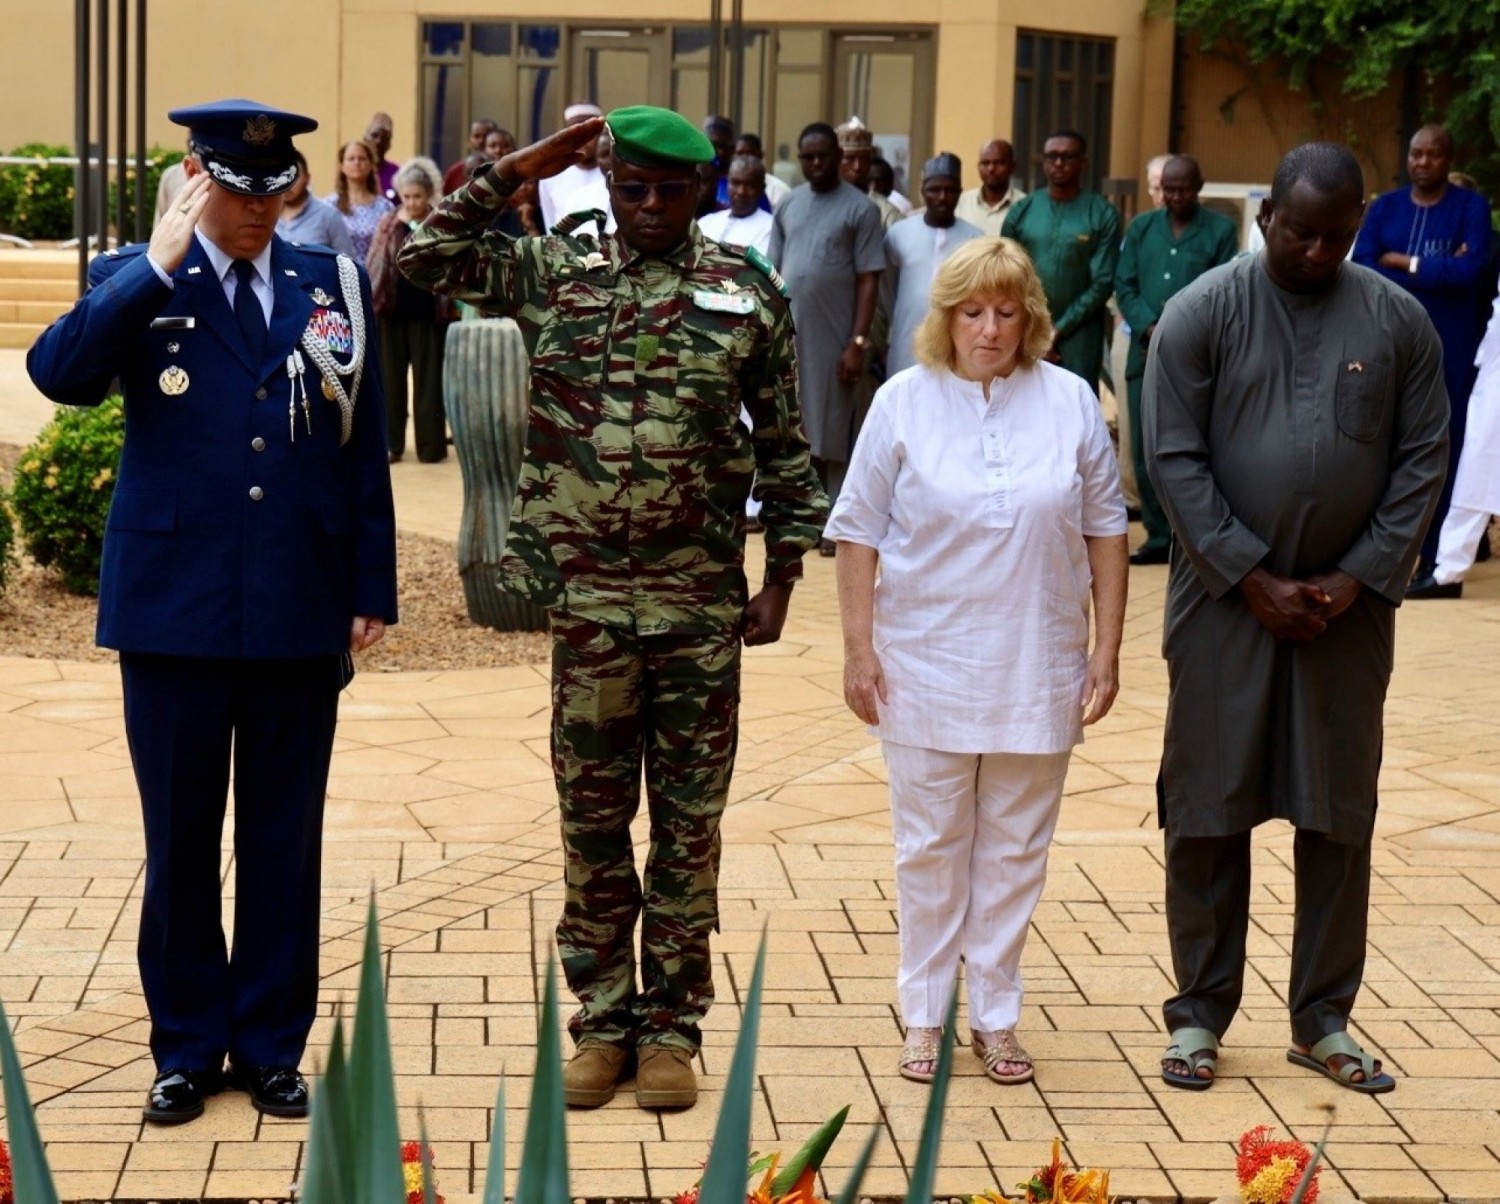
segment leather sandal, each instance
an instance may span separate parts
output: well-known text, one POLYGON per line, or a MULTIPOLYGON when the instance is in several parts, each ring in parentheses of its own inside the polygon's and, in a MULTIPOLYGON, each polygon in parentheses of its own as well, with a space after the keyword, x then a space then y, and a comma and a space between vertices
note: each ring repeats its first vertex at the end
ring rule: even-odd
POLYGON ((1161 1059, 1161 1078, 1169 1085, 1185 1090, 1200 1091, 1206 1090, 1215 1082, 1219 1044, 1217 1035, 1209 1029, 1186 1027, 1171 1031, 1169 1044, 1161 1059), (1187 1075, 1169 1070, 1167 1064, 1175 1061, 1185 1063, 1188 1067, 1187 1075), (1202 1068, 1208 1068, 1214 1077, 1202 1078, 1197 1073, 1202 1068))
POLYGON ((1342 1031, 1329 1034, 1311 1046, 1310 1051, 1305 1054, 1296 1049, 1288 1049, 1287 1062, 1313 1070, 1346 1088, 1361 1094, 1377 1094, 1392 1091, 1397 1083, 1392 1077, 1379 1071, 1380 1062, 1360 1047, 1347 1033, 1342 1031), (1340 1055, 1352 1059, 1335 1070, 1328 1065, 1330 1059, 1340 1055), (1352 1081, 1352 1075, 1363 1072, 1364 1081, 1352 1081))
POLYGON ((976 1030, 971 1030, 971 1047, 974 1054, 982 1062, 986 1076, 995 1082, 1006 1085, 1020 1084, 1032 1081, 1034 1077, 1034 1068, 1031 1056, 1019 1043, 1013 1031, 1002 1029, 993 1034, 991 1040, 976 1030), (1020 1072, 1002 1073, 999 1068, 1006 1064, 1019 1065, 1025 1067, 1020 1072))
POLYGON ((898 1065, 898 1070, 901 1076, 911 1081, 930 1084, 934 1081, 936 1064, 939 1057, 939 1046, 942 1030, 937 1028, 908 1027, 898 1065), (912 1068, 925 1063, 935 1068, 927 1071, 918 1071, 912 1068))

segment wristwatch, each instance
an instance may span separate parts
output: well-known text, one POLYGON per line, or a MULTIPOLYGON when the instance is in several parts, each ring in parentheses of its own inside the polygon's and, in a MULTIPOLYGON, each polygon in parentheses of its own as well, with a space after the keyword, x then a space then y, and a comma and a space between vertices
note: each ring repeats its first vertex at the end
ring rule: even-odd
POLYGON ((856 334, 851 337, 850 342, 855 346, 863 350, 867 348, 869 344, 867 336, 860 334, 856 334))
POLYGON ((1413 275, 1417 274, 1420 261, 1420 257, 1414 256, 1410 256, 1408 264, 1408 272, 1413 275))

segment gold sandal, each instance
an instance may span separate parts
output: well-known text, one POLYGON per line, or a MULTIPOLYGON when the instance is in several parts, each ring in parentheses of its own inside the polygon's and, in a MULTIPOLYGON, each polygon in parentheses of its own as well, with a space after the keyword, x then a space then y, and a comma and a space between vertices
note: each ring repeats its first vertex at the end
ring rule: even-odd
POLYGON ((939 1057, 939 1042, 943 1030, 936 1028, 908 1027, 898 1065, 898 1070, 901 1076, 911 1081, 930 1084, 934 1081, 936 1064, 939 1057), (925 1063, 935 1068, 924 1072, 915 1070, 913 1067, 925 1063))
POLYGON ((1032 1058, 1019 1043, 1012 1030, 998 1030, 992 1043, 988 1043, 977 1030, 971 1030, 972 1051, 982 1062, 986 1076, 997 1083, 1008 1085, 1020 1084, 1032 1081, 1034 1074, 1032 1058), (1024 1070, 1018 1073, 1000 1074, 999 1067, 1005 1064, 1024 1065, 1024 1070))

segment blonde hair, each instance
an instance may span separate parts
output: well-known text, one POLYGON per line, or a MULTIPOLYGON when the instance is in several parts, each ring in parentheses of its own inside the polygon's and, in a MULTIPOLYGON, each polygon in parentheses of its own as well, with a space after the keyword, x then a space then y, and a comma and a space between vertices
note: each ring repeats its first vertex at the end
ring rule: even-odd
POLYGON ((1023 306, 1023 324, 1018 359, 1021 365, 1030 366, 1046 355, 1053 341, 1053 328, 1044 289, 1029 257, 1019 242, 1009 238, 986 236, 963 243, 941 266, 931 287, 929 312, 914 335, 914 351, 918 360, 928 367, 954 369, 957 360, 951 329, 955 310, 973 298, 1004 298, 1023 306))

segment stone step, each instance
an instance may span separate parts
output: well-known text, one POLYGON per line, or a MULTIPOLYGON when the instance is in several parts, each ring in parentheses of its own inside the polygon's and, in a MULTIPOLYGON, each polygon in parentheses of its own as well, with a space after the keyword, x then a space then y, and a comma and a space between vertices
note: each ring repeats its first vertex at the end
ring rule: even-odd
POLYGON ((47 279, 77 283, 77 251, 49 249, 43 250, 25 250, 9 248, 0 248, 0 279, 47 279))
POLYGON ((43 301, 17 301, 9 299, 0 291, 0 324, 37 324, 44 326, 71 310, 71 302, 43 301))
POLYGON ((55 279, 43 277, 12 277, 0 276, 0 299, 11 301, 49 301, 70 303, 77 298, 77 290, 75 281, 71 275, 66 279, 55 279))
POLYGON ((25 350, 30 348, 46 327, 45 323, 24 323, 0 321, 0 349, 18 349, 25 350))

